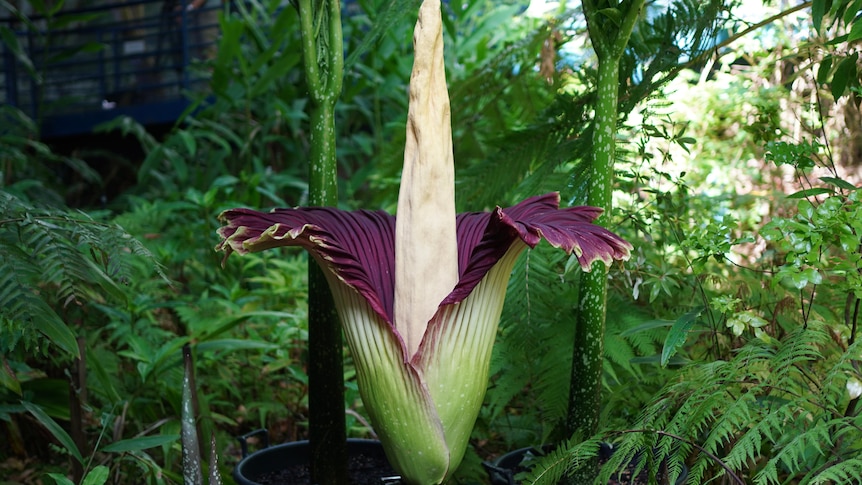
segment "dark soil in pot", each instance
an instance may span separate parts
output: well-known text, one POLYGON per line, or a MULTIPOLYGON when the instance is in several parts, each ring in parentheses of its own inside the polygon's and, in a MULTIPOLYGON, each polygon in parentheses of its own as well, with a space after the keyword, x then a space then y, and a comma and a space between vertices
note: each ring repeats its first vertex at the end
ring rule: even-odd
MULTIPOLYGON (((385 458, 381 459, 377 456, 361 454, 348 456, 348 476, 350 485, 380 485, 385 478, 392 477, 397 475, 385 458)), ((302 464, 288 467, 258 476, 254 481, 261 485, 298 485, 311 484, 310 464, 302 464)))
MULTIPOLYGON (((243 458, 234 470, 233 475, 239 485, 311 485, 310 466, 310 447, 307 441, 293 442, 269 447, 265 431, 259 430, 239 438, 243 448, 243 458), (251 454, 247 453, 246 438, 256 434, 264 434, 264 448, 251 454)), ((350 485, 380 485, 386 483, 397 483, 397 474, 386 459, 382 446, 379 441, 358 439, 349 439, 347 443, 348 451, 348 472, 350 485)))

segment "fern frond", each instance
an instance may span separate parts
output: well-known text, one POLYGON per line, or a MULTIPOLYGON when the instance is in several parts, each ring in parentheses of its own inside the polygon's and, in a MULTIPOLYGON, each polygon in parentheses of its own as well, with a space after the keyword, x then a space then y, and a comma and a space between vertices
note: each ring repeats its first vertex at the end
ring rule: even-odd
POLYGON ((35 332, 39 332, 51 342, 71 355, 79 355, 75 336, 53 309, 39 295, 39 290, 30 282, 37 281, 40 274, 30 261, 29 255, 16 246, 10 245, 0 238, 0 335, 4 336, 1 340, 0 352, 7 353, 14 349, 20 341, 27 350, 38 346, 39 339, 35 332))
POLYGON ((678 435, 687 443, 699 443, 696 449, 683 443, 676 449, 663 437, 656 442, 628 436, 621 441, 618 452, 627 458, 646 445, 655 452, 655 460, 687 460, 689 465, 689 483, 704 483, 729 472, 745 475, 755 484, 789 483, 795 479, 807 484, 817 476, 821 483, 848 477, 855 469, 862 450, 857 449, 859 426, 854 415, 846 416, 847 394, 844 386, 848 378, 860 375, 853 365, 861 347, 855 344, 842 353, 824 326, 812 324, 807 328, 793 329, 780 340, 761 341, 754 339, 738 350, 732 360, 693 364, 681 370, 674 382, 669 382, 643 411, 636 422, 637 429, 654 430, 661 434, 678 435))
POLYGON ((98 293, 90 291, 90 287, 82 282, 92 282, 93 278, 91 267, 84 256, 66 236, 66 232, 60 224, 64 221, 54 221, 45 216, 27 213, 19 225, 20 240, 22 247, 29 252, 33 263, 38 266, 42 275, 43 282, 54 287, 51 293, 55 299, 52 303, 64 307, 74 304, 81 305, 87 301, 93 300, 99 302, 104 301, 98 293))
POLYGON ((14 347, 14 342, 21 340, 35 344, 39 339, 32 336, 42 334, 50 341, 76 356, 78 352, 74 334, 61 317, 74 307, 102 304, 108 301, 125 302, 129 292, 117 281, 123 281, 123 269, 134 253, 140 255, 158 268, 158 264, 141 244, 118 226, 100 222, 83 213, 72 213, 64 210, 39 208, 27 203, 7 192, 0 190, 0 209, 3 215, 0 226, 0 270, 5 276, 0 279, 0 315, 5 320, 4 328, 0 328, 7 352, 14 347), (20 328, 29 328, 31 333, 21 333, 20 328), (27 337, 16 338, 19 334, 27 337))
POLYGON ((830 466, 815 476, 811 482, 812 485, 817 485, 830 483, 841 484, 845 484, 856 483, 862 476, 862 457, 857 457, 835 463, 830 466))
POLYGON ((789 439, 779 441, 780 451, 768 461, 766 468, 754 477, 754 481, 759 484, 774 483, 773 475, 774 471, 781 470, 794 473, 804 470, 804 466, 816 461, 816 456, 825 457, 823 448, 832 446, 832 441, 828 427, 815 425, 800 433, 796 432, 789 434, 789 439))
POLYGON ((552 485, 558 483, 562 477, 572 472, 583 464, 589 463, 599 455, 600 441, 597 437, 582 441, 567 441, 562 443, 556 448, 545 455, 536 459, 530 471, 519 477, 524 484, 537 485, 552 485))

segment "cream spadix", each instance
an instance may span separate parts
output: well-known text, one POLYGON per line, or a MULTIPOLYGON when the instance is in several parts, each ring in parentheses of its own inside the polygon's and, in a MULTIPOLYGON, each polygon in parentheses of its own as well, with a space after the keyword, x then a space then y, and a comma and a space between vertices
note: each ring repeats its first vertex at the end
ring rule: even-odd
POLYGON ((448 97, 443 69, 442 30, 439 0, 424 0, 414 35, 416 57, 411 82, 404 170, 396 218, 381 211, 343 211, 332 208, 276 209, 268 213, 236 208, 219 215, 225 225, 217 231, 223 239, 216 249, 241 254, 281 246, 301 246, 325 269, 355 366, 361 398, 389 459, 407 484, 439 484, 452 474, 461 461, 484 396, 491 351, 512 266, 524 248, 533 247, 542 239, 576 257, 586 271, 596 259, 609 264, 615 259, 627 259, 631 246, 616 235, 592 223, 601 210, 589 207, 560 208, 556 192, 530 198, 510 208, 455 215, 452 149, 448 97))
POLYGON ((436 311, 437 305, 457 284, 457 249, 455 237, 454 165, 451 134, 450 107, 443 58, 442 18, 439 0, 427 0, 422 3, 414 32, 415 59, 410 81, 408 114, 404 160, 397 210, 395 249, 395 300, 394 307, 396 327, 405 339, 409 355, 413 355, 418 348, 428 322, 436 311))

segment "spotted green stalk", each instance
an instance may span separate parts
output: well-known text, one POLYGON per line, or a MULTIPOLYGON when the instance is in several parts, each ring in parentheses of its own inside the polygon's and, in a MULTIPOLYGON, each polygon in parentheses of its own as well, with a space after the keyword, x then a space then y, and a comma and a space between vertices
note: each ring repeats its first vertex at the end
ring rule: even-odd
MULTIPOLYGON (((612 206, 613 164, 615 155, 618 112, 619 63, 645 0, 625 2, 613 10, 619 11, 619 25, 615 24, 606 13, 606 1, 582 0, 582 6, 587 20, 590 38, 599 61, 596 105, 592 146, 588 204, 605 210, 595 223, 606 226, 612 206)), ((601 386, 607 291, 607 267, 599 265, 590 272, 582 274, 580 285, 580 301, 574 342, 569 411, 567 422, 568 431, 584 438, 590 437, 597 431, 601 405, 601 386)), ((571 483, 591 483, 595 469, 588 469, 586 475, 571 477, 571 483)))
MULTIPOLYGON (((309 261, 309 414, 312 473, 314 482, 323 485, 335 485, 347 483, 347 459, 344 408, 342 339, 340 325, 325 276, 317 264, 309 261)), ((343 66, 343 48, 339 0, 298 0, 304 65, 310 100, 309 206, 336 206, 338 201, 336 147, 334 109, 342 88, 343 66)))

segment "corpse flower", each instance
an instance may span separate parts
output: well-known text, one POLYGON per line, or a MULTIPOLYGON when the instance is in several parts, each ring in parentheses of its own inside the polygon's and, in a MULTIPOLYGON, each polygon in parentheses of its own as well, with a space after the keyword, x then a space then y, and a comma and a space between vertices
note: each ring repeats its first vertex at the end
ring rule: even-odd
POLYGON ((454 213, 454 178, 449 103, 443 64, 442 26, 439 0, 424 0, 414 34, 415 60, 411 79, 404 166, 396 217, 381 211, 346 211, 325 207, 278 209, 266 213, 248 209, 227 210, 219 218, 226 224, 217 231, 223 240, 215 249, 243 254, 283 246, 302 246, 324 269, 354 362, 362 400, 391 464, 400 472, 405 483, 422 485, 443 483, 461 462, 485 393, 492 348, 511 270, 520 252, 536 246, 542 239, 576 257, 586 272, 597 259, 608 265, 615 259, 628 259, 630 244, 593 222, 601 210, 589 207, 559 208, 559 195, 555 193, 532 197, 514 206, 486 212, 454 213))

